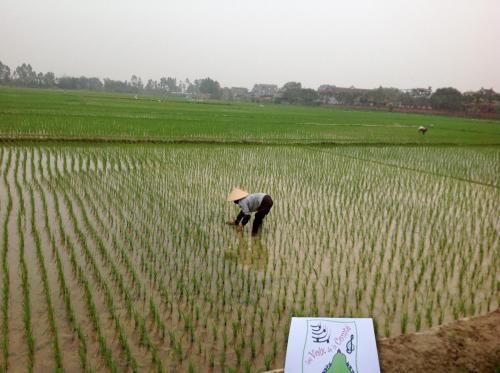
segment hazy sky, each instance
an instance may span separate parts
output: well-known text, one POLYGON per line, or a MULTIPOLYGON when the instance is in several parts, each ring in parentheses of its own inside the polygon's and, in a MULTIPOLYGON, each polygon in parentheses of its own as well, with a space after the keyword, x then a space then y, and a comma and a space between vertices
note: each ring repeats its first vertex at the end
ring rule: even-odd
POLYGON ((461 90, 478 89, 482 86, 500 91, 500 0, 203 0, 139 0, 0 0, 0 60, 12 68, 23 62, 30 62, 36 71, 52 71, 57 75, 82 75, 125 80, 135 73, 144 80, 169 75, 180 79, 210 77, 216 79, 224 86, 244 86, 251 88, 254 83, 272 83, 280 85, 290 80, 299 81, 306 87, 316 88, 323 83, 370 88, 382 85, 402 88, 455 86, 461 90))

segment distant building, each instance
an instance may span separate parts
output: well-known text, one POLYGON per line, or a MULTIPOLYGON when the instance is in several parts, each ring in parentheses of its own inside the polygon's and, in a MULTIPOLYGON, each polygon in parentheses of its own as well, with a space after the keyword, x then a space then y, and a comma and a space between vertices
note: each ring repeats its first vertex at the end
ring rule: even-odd
POLYGON ((324 84, 319 86, 318 90, 317 90, 320 95, 329 95, 334 93, 337 86, 333 85, 324 84))
POLYGON ((369 89, 357 88, 353 86, 349 87, 341 87, 333 86, 332 91, 333 94, 344 93, 358 93, 358 94, 362 93, 366 93, 371 91, 371 89, 369 89))
POLYGON ((211 98, 211 94, 209 93, 203 93, 199 92, 194 95, 194 98, 201 101, 208 100, 211 98))
POLYGON ((321 102, 324 104, 329 105, 335 105, 339 104, 339 101, 333 96, 324 96, 324 97, 321 102))
POLYGON ((266 98, 266 97, 270 98, 274 96, 278 91, 278 86, 273 84, 255 84, 252 90, 252 95, 257 98, 266 98))
POLYGON ((244 100, 248 98, 249 94, 249 92, 247 88, 243 87, 231 87, 230 90, 232 97, 232 99, 237 100, 244 100))
POLYGON ((481 88, 477 93, 482 96, 491 97, 498 97, 498 95, 492 88, 488 89, 481 87, 481 88))
POLYGON ((231 101, 233 100, 233 96, 230 88, 224 87, 223 89, 222 87, 222 92, 221 99, 225 101, 231 101))
POLYGON ((462 94, 463 96, 468 97, 475 97, 473 96, 480 98, 493 98, 497 99, 498 95, 493 89, 486 89, 482 87, 482 88, 477 91, 467 91, 462 94))
POLYGON ((318 87, 317 91, 320 97, 320 102, 325 105, 336 105, 340 102, 336 99, 334 95, 337 87, 335 85, 327 84, 323 84, 318 87))
POLYGON ((401 90, 405 93, 409 94, 410 96, 415 98, 419 97, 430 98, 430 97, 432 94, 432 88, 430 87, 426 88, 414 88, 401 90))
POLYGON ((370 94, 371 90, 365 89, 355 88, 354 86, 348 87, 339 87, 332 85, 323 85, 319 87, 322 88, 322 93, 318 88, 318 93, 320 93, 323 103, 329 105, 357 105, 361 104, 364 99, 370 94))

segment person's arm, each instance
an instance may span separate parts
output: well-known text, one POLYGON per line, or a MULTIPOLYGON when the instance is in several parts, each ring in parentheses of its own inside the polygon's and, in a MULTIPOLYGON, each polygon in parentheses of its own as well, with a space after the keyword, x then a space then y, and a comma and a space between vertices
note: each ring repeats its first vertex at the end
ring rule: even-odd
POLYGON ((244 213, 243 212, 243 211, 239 213, 243 215, 243 216, 241 220, 241 225, 244 226, 247 224, 250 219, 251 215, 249 213, 248 215, 244 213))
POLYGON ((248 222, 250 218, 250 214, 245 214, 243 210, 239 212, 239 213, 234 221, 229 221, 226 223, 230 225, 234 225, 238 226, 240 223, 241 221, 242 226, 246 225, 248 222))
POLYGON ((238 217, 240 217, 241 221, 241 225, 244 226, 247 224, 250 219, 251 215, 247 200, 246 198, 239 203, 240 208, 241 206, 241 211, 238 217))
POLYGON ((240 211, 240 212, 234 221, 234 225, 239 225, 241 221, 241 225, 244 226, 247 224, 251 216, 246 214, 242 211, 240 211))
POLYGON ((244 213, 241 211, 240 211, 236 218, 234 222, 235 225, 238 225, 243 218, 244 217, 244 213))

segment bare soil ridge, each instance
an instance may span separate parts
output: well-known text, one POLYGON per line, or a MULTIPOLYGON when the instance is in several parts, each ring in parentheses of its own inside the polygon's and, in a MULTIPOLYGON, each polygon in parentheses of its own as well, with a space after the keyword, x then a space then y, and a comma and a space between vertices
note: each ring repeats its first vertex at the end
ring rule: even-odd
POLYGON ((424 332, 417 333, 390 338, 378 340, 378 348, 381 367, 382 372, 422 372, 428 370, 447 372, 490 372, 499 371, 500 367, 500 307, 494 311, 482 316, 464 319, 453 323, 436 327, 424 332))

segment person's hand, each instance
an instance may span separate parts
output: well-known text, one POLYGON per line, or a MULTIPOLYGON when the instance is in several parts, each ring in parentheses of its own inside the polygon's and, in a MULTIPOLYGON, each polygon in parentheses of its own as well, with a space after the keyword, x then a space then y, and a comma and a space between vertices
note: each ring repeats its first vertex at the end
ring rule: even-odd
POLYGON ((236 229, 237 229, 238 232, 243 232, 243 226, 241 225, 237 225, 236 229))
POLYGON ((233 220, 229 221, 226 221, 226 225, 236 225, 236 222, 233 220))

